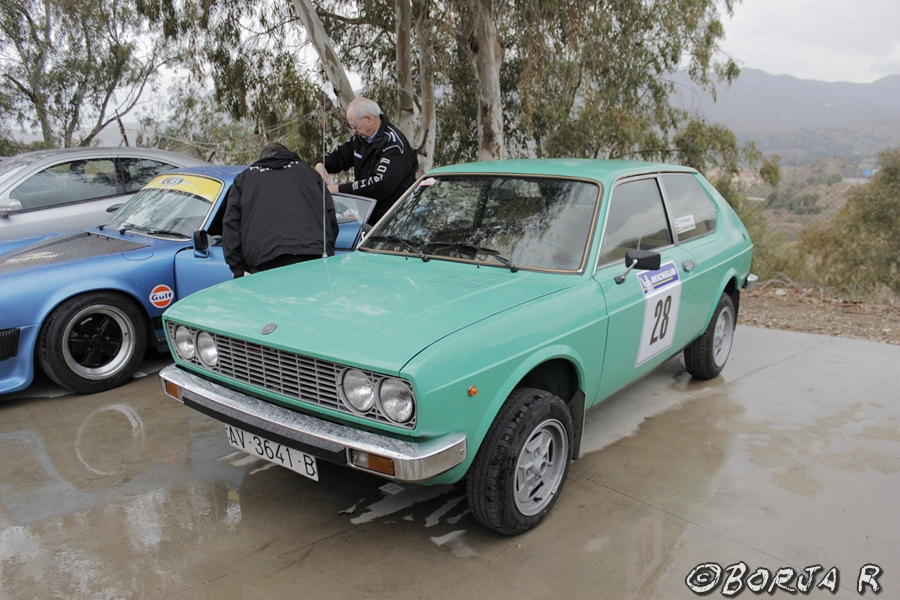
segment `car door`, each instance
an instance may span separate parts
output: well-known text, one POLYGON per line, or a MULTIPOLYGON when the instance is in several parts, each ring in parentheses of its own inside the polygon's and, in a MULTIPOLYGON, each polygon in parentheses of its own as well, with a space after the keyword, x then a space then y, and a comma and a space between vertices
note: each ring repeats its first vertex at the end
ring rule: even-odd
POLYGON ((119 201, 124 189, 116 174, 115 160, 111 157, 64 161, 46 167, 28 177, 9 191, 9 200, 17 200, 21 205, 21 211, 6 217, 0 236, 9 239, 26 237, 48 233, 93 227, 107 221, 106 209, 119 201))
POLYGON ((683 302, 682 287, 685 279, 690 277, 691 255, 674 244, 674 238, 656 175, 619 181, 612 190, 594 278, 601 288, 607 304, 609 323, 598 397, 606 397, 648 372, 689 342, 693 332, 689 324, 695 317, 696 308, 683 302), (631 272, 620 284, 616 279, 625 273, 624 255, 628 249, 649 250, 660 252, 661 264, 660 270, 631 272))

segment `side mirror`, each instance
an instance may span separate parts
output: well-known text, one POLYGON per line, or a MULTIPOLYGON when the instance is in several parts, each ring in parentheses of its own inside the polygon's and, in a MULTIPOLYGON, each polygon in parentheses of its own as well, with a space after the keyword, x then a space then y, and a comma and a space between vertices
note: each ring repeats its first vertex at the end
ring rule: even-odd
POLYGON ((0 217, 5 217, 22 212, 22 205, 20 201, 15 199, 8 199, 0 201, 0 217))
POLYGON ((636 269, 644 270, 658 270, 661 265, 661 256, 658 252, 642 250, 627 250, 625 261, 627 267, 633 265, 636 269))
POLYGON ((658 270, 661 265, 661 257, 659 253, 654 251, 640 250, 627 250, 625 257, 626 270, 622 275, 615 277, 615 282, 619 284, 623 283, 632 269, 636 267, 641 270, 658 270))
POLYGON ((197 230, 192 234, 194 249, 194 256, 200 258, 207 258, 209 255, 209 237, 207 231, 203 230, 197 230))
POLYGON ((119 203, 109 206, 106 210, 107 213, 111 213, 115 212, 121 208, 124 204, 125 203, 119 203))

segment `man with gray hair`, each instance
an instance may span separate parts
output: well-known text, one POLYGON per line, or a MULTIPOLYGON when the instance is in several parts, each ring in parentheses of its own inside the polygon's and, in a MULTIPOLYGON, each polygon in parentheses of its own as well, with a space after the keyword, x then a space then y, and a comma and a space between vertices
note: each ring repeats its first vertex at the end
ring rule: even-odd
POLYGON ((315 169, 329 184, 329 191, 353 194, 376 199, 376 205, 369 219, 369 224, 375 224, 415 181, 418 164, 416 153, 400 130, 390 124, 377 103, 360 95, 349 104, 346 113, 352 134, 348 141, 340 145, 324 157, 323 162, 316 165, 315 169), (327 173, 337 173, 353 167, 355 181, 349 183, 331 184, 327 173))

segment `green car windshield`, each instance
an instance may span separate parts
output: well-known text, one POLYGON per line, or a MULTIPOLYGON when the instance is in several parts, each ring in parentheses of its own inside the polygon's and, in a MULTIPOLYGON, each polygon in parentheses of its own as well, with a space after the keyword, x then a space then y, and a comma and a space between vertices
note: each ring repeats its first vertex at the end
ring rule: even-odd
POLYGON ((367 235, 361 249, 418 255, 424 259, 435 258, 478 261, 502 267, 575 272, 583 269, 600 193, 599 185, 592 182, 560 178, 505 175, 449 175, 426 178, 407 196, 395 210, 367 235))

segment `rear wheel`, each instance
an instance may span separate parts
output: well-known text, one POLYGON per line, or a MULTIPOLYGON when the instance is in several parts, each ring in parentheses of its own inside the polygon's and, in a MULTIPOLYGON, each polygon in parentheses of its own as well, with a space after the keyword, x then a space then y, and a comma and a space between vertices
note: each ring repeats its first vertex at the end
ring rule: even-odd
POLYGON ((471 467, 467 483, 469 503, 475 517, 484 525, 505 535, 519 535, 537 526, 554 506, 568 473, 571 458, 573 424, 568 408, 560 398, 546 391, 528 388, 522 388, 514 391, 492 425, 471 467))
POLYGON ((94 393, 118 387, 132 376, 143 358, 146 347, 147 333, 142 313, 129 299, 119 294, 103 292, 94 292, 68 299, 55 308, 46 321, 40 334, 38 353, 41 366, 46 374, 59 385, 80 393, 94 393))
POLYGON ((685 349, 684 354, 686 369, 693 377, 707 380, 716 377, 722 370, 730 354, 736 322, 734 305, 729 295, 724 292, 721 297, 711 320, 705 332, 685 349))

